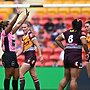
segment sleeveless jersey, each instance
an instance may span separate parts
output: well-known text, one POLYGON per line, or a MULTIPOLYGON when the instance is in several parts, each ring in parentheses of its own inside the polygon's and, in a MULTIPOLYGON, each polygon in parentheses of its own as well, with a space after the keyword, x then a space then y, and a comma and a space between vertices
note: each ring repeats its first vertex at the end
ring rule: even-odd
POLYGON ((7 35, 5 34, 5 30, 2 30, 1 35, 2 46, 2 50, 5 51, 11 51, 15 52, 15 35, 11 33, 13 32, 11 32, 7 35))
POLYGON ((23 52, 33 50, 35 50, 34 45, 32 41, 35 37, 32 33, 33 32, 28 32, 27 35, 26 35, 22 37, 23 45, 23 52))
POLYGON ((72 50, 76 50, 77 52, 77 50, 81 52, 82 50, 82 44, 80 39, 82 38, 86 38, 85 33, 81 31, 77 34, 79 35, 76 35, 75 31, 76 33, 76 31, 72 29, 70 30, 69 30, 65 32, 62 34, 64 39, 66 40, 66 49, 72 50))

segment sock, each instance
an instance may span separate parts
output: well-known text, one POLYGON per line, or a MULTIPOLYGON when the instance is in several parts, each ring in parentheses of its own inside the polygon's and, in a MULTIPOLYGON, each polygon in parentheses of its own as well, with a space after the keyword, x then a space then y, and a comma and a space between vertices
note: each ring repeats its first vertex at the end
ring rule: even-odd
POLYGON ((25 82, 24 76, 23 78, 20 78, 20 90, 24 90, 25 82))
POLYGON ((13 80, 12 82, 13 90, 18 90, 18 80, 13 80))
POLYGON ((5 79, 4 82, 4 90, 9 90, 10 83, 10 79, 5 79))
POLYGON ((40 84, 38 80, 35 80, 35 86, 36 90, 40 90, 40 84))

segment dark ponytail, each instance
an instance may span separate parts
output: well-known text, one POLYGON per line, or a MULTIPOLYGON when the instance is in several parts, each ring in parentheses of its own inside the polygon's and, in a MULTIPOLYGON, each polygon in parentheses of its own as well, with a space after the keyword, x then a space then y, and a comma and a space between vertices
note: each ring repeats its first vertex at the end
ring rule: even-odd
POLYGON ((75 37, 77 37, 80 32, 81 34, 82 26, 82 21, 81 20, 75 19, 74 21, 73 19, 72 26, 75 31, 75 37))
POLYGON ((1 21, 0 24, 0 31, 5 29, 5 26, 8 26, 9 22, 10 21, 1 21))

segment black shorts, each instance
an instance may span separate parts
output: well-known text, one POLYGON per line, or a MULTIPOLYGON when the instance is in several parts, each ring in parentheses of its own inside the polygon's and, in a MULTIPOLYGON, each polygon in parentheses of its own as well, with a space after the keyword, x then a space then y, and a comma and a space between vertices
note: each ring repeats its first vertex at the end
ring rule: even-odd
POLYGON ((17 62, 17 60, 16 53, 14 52, 6 52, 6 50, 2 56, 2 63, 5 68, 10 68, 11 67, 18 68, 19 66, 17 62))
POLYGON ((36 55, 34 50, 30 50, 32 51, 27 51, 24 53, 25 57, 25 63, 31 64, 30 65, 31 67, 35 67, 34 66, 36 62, 36 55))
POLYGON ((71 53, 65 53, 64 58, 64 67, 67 68, 82 68, 82 54, 73 52, 71 53))

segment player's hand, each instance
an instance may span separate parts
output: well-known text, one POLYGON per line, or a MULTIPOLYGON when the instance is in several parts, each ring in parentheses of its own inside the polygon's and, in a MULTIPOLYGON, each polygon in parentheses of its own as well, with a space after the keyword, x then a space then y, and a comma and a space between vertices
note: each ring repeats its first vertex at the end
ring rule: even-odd
POLYGON ((42 64, 44 63, 44 61, 43 56, 39 56, 39 59, 42 64))
POLYGON ((20 10, 17 6, 16 11, 18 16, 24 11, 20 11, 20 10))
POLYGON ((27 10, 27 7, 26 10, 26 15, 28 16, 30 12, 30 11, 27 10))
POLYGON ((87 61, 88 59, 89 61, 89 54, 87 54, 85 56, 87 61))

